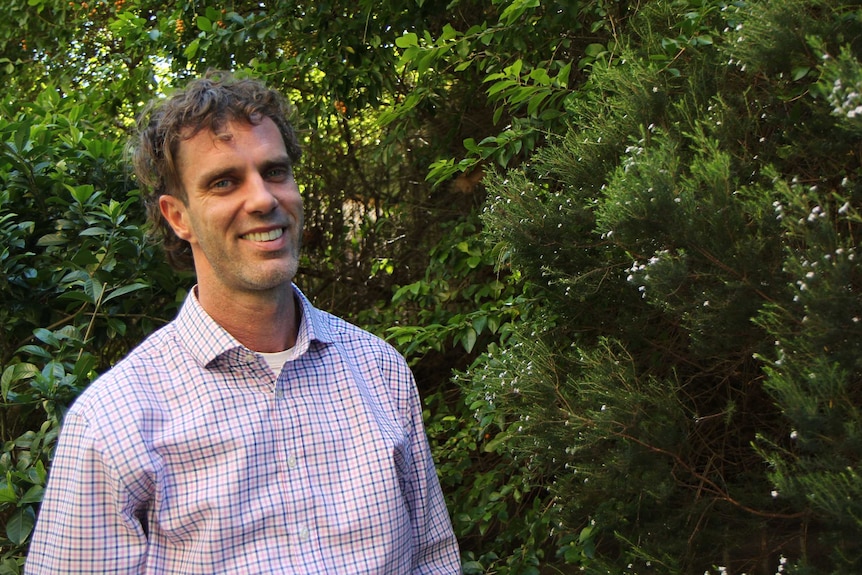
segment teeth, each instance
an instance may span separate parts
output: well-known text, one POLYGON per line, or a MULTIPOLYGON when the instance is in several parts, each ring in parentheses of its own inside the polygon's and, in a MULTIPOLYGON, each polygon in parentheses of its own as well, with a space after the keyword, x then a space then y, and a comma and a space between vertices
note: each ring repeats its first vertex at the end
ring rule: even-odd
POLYGON ((244 239, 252 241, 259 242, 271 241, 277 239, 283 235, 283 228, 277 228, 269 232, 263 233, 250 233, 243 236, 244 239))

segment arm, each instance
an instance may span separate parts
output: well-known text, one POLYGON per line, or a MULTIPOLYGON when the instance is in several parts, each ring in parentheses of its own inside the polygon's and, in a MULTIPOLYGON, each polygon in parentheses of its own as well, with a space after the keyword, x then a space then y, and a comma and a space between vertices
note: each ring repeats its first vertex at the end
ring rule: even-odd
POLYGON ((81 414, 74 409, 67 414, 50 471, 48 485, 38 518, 25 567, 26 575, 109 573, 128 574, 143 573, 147 551, 147 539, 140 515, 145 512, 145 499, 135 495, 127 486, 117 468, 106 454, 106 442, 81 414))
POLYGON ((415 575, 426 574, 452 575, 461 573, 459 551, 431 455, 425 436, 424 427, 420 427, 417 431, 419 436, 413 443, 424 443, 424 446, 416 445, 414 451, 415 472, 417 489, 413 490, 414 501, 410 503, 414 511, 414 539, 416 543, 416 563, 414 569, 415 575))
POLYGON ((412 374, 405 363, 401 376, 409 383, 409 406, 408 421, 413 465, 406 495, 413 519, 413 534, 415 554, 414 574, 454 575, 461 572, 459 551, 449 515, 443 496, 424 426, 420 401, 412 374))

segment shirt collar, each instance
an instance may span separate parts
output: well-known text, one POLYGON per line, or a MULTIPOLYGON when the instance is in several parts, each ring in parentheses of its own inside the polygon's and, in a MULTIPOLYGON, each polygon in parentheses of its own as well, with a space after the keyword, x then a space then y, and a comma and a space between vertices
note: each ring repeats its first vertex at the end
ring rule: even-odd
MULTIPOLYGON (((223 355, 231 353, 248 354, 254 350, 249 350, 217 323, 211 317, 201 306, 196 295, 197 285, 188 294, 174 322, 181 340, 194 358, 203 366, 208 366, 223 355)), ((291 285, 300 308, 300 323, 296 344, 297 356, 304 354, 312 342, 332 343, 332 335, 325 320, 325 314, 313 306, 307 298, 295 284, 291 285)))

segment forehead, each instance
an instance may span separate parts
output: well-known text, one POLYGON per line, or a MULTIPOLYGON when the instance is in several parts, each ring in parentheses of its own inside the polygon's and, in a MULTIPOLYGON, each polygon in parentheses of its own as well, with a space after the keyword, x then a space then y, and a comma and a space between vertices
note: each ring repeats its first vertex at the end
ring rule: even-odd
POLYGON ((258 121, 232 119, 214 123, 210 126, 194 127, 187 127, 182 131, 177 150, 181 155, 184 149, 195 148, 221 148, 221 142, 231 142, 237 139, 250 140, 261 140, 272 146, 276 141, 284 147, 283 137, 274 121, 266 116, 258 121))
POLYGON ((281 133, 275 123, 270 118, 263 118, 258 124, 236 120, 226 121, 215 129, 205 128, 193 133, 189 131, 180 141, 177 152, 177 167, 181 180, 190 173, 210 167, 213 162, 221 162, 266 161, 287 156, 286 147, 281 133))

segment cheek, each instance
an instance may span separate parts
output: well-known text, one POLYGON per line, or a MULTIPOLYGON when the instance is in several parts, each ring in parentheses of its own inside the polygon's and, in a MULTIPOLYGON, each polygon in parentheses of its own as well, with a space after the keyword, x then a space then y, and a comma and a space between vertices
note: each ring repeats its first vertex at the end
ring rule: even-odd
POLYGON ((304 219, 304 208, 303 204, 301 200, 299 200, 297 204, 297 210, 296 208, 297 217, 300 227, 303 225, 304 219))
POLYGON ((304 216, 304 208, 301 195, 297 191, 289 196, 285 203, 286 210, 295 215, 301 226, 304 216))

